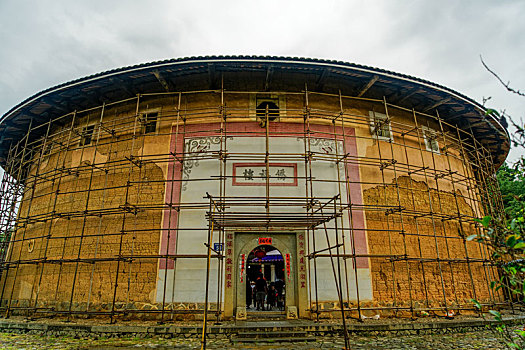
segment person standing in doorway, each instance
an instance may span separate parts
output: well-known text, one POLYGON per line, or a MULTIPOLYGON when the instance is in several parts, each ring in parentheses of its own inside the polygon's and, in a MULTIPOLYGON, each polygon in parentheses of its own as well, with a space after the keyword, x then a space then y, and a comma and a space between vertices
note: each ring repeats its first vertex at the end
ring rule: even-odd
POLYGON ((267 304, 268 310, 272 310, 275 305, 275 304, 277 297, 277 292, 276 290, 273 282, 271 282, 269 288, 268 287, 267 300, 267 304))
POLYGON ((259 275, 255 283, 256 295, 256 304, 257 310, 261 310, 261 308, 263 312, 265 309, 264 305, 267 292, 268 292, 267 283, 265 279, 262 274, 259 274, 259 275))
POLYGON ((285 285, 283 280, 279 278, 278 277, 275 283, 275 288, 277 292, 277 298, 276 303, 279 310, 284 310, 284 299, 285 285))
POLYGON ((252 288, 250 282, 246 283, 246 304, 247 308, 250 308, 252 303, 252 288))

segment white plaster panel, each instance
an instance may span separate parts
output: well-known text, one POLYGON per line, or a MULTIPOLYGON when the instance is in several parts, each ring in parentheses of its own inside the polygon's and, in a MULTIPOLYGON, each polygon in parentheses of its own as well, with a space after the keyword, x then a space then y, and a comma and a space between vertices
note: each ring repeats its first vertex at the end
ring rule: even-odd
MULTIPOLYGON (((309 149, 315 153, 312 163, 313 196, 317 198, 330 198, 339 193, 339 186, 341 186, 341 195, 346 203, 347 185, 336 183, 338 170, 340 180, 346 179, 344 166, 337 166, 328 158, 336 153, 340 155, 344 154, 342 142, 336 146, 334 140, 311 139, 309 149)), ((206 259, 179 259, 175 266, 175 292, 173 293, 173 270, 168 271, 166 300, 171 301, 172 293, 176 302, 202 302, 204 298, 204 287, 206 272, 206 259)), ((219 179, 210 178, 210 174, 219 175, 219 161, 215 159, 206 159, 202 158, 185 163, 181 198, 182 203, 204 203, 208 201, 203 198, 208 191, 212 196, 219 196, 219 179)), ((279 186, 273 185, 269 186, 270 197, 306 197, 305 161, 296 161, 297 155, 305 152, 305 140, 297 137, 270 137, 269 149, 270 155, 283 154, 282 159, 271 159, 269 163, 297 163, 297 186, 279 186), (287 160, 286 154, 296 155, 293 161, 287 160)), ((249 160, 228 160, 226 164, 226 196, 266 197, 266 186, 233 186, 233 163, 264 163, 265 137, 235 137, 226 139, 226 149, 231 153, 260 154, 259 160, 254 160, 252 155, 249 160)), ((207 241, 207 222, 204 210, 183 210, 180 215, 177 242, 177 254, 206 254, 207 250, 203 243, 207 241)), ((338 300, 329 258, 318 258, 317 263, 319 298, 325 300, 338 300)), ((220 150, 219 138, 212 139, 208 137, 184 141, 186 149, 201 152, 220 150)), ((357 271, 361 299, 372 299, 372 290, 369 269, 365 268, 357 271)), ((348 213, 345 211, 337 223, 339 228, 345 228, 344 237, 347 255, 351 253, 351 242, 348 213)), ((348 258, 346 262, 351 299, 355 298, 355 278, 352 260, 348 258)), ((215 300, 217 283, 216 276, 216 269, 213 264, 210 276, 210 302, 215 300)), ((317 230, 314 238, 317 250, 328 247, 324 231, 317 230)), ((157 301, 162 301, 162 294, 164 283, 164 270, 159 270, 158 278, 157 301)), ((326 225, 331 247, 335 245, 335 221, 333 220, 326 225)), ((259 211, 264 212, 266 208, 262 207, 231 207, 230 211, 259 211)), ((287 206, 270 209, 281 212, 296 212, 305 208, 287 206)), ((323 210, 326 215, 333 213, 333 207, 328 206, 323 210)), ((313 251, 313 243, 310 239, 310 250, 313 251)))

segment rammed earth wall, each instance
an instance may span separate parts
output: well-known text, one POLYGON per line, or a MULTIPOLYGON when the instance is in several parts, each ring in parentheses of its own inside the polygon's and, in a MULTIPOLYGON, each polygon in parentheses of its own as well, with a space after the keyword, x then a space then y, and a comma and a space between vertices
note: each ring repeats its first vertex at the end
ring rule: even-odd
MULTIPOLYGON (((160 95, 144 96, 88 112, 75 114, 50 129, 42 144, 33 146, 16 228, 7 256, 10 266, 1 277, 2 305, 15 313, 38 309, 50 312, 130 313, 138 317, 157 317, 163 311, 179 310, 185 319, 203 310, 206 263, 207 213, 210 205, 205 192, 249 198, 265 196, 266 186, 235 187, 231 164, 264 164, 267 145, 269 160, 298 170, 293 186, 269 187, 270 198, 292 197, 304 204, 303 211, 317 198, 324 202, 336 195, 337 227, 333 220, 327 224, 328 243, 323 228, 302 228, 307 242, 301 257, 299 248, 292 259, 304 261, 306 272, 301 271, 308 293, 302 293, 300 316, 338 317, 340 303, 327 247, 334 246, 336 231, 340 240, 343 302, 357 315, 357 304, 368 309, 367 314, 395 315, 391 310, 430 309, 440 310, 466 308, 470 298, 492 302, 502 297, 490 295, 488 284, 496 275, 486 261, 488 254, 481 245, 463 239, 479 230, 472 219, 483 215, 485 198, 479 192, 485 178, 474 171, 454 128, 424 116, 377 101, 344 98, 334 95, 310 94, 307 109, 303 94, 267 93, 259 95, 281 103, 280 116, 266 127, 255 113, 257 94, 203 92, 185 95, 160 95), (391 138, 376 138, 374 113, 389 115, 391 138), (156 113, 155 132, 145 133, 147 116, 156 113), (440 150, 430 151, 425 140, 426 136, 436 139, 440 150), (89 125, 94 125, 89 144, 85 142, 89 125), (312 258, 313 251, 324 250, 325 257, 312 258), (434 134, 425 136, 423 127, 434 129, 434 134), (208 137, 215 137, 218 142, 197 142, 208 137), (191 140, 197 141, 195 148, 189 149, 191 140)), ((234 292, 224 293, 227 271, 214 258, 209 297, 215 309, 219 296, 222 309, 232 310, 234 292)), ((224 233, 216 233, 214 242, 224 241, 224 233)))

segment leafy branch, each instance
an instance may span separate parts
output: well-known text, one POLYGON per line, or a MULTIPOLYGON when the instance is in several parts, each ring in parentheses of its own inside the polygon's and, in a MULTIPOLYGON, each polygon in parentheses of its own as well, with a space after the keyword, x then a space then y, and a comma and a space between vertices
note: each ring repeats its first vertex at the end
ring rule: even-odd
MULTIPOLYGON (((485 244, 491 253, 491 257, 498 268, 500 278, 492 281, 490 285, 494 292, 501 290, 511 301, 523 304, 525 296, 525 179, 525 157, 523 154, 514 165, 510 166, 503 164, 497 172, 497 178, 501 192, 506 214, 504 217, 495 217, 487 216, 476 220, 482 227, 479 234, 469 236, 466 240, 474 240, 485 244)), ((500 312, 495 310, 490 310, 488 315, 482 313, 483 318, 490 314, 498 324, 491 328, 499 337, 502 342, 510 349, 525 349, 525 329, 515 329, 506 325, 500 312)), ((487 109, 486 114, 498 119, 503 126, 508 127, 506 120, 510 120, 516 131, 511 134, 511 142, 513 147, 525 149, 525 125, 521 119, 518 124, 503 111, 499 112, 492 109, 487 109)), ((506 83, 494 72, 488 66, 480 55, 481 61, 486 70, 492 74, 508 91, 521 97, 525 97, 525 93, 510 86, 510 81, 506 83)), ((476 308, 481 312, 483 307, 478 301, 472 300, 476 308)), ((484 104, 491 98, 483 99, 484 104)))

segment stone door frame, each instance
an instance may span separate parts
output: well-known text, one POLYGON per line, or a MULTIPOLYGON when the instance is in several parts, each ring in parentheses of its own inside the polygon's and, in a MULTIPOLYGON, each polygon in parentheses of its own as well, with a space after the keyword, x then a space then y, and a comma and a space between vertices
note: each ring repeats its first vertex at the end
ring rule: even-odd
MULTIPOLYGON (((258 237, 272 237, 272 246, 279 250, 285 259, 286 254, 290 254, 290 278, 285 274, 284 278, 286 295, 285 302, 285 309, 287 318, 297 318, 298 314, 299 294, 298 296, 297 251, 297 231, 271 232, 273 233, 257 232, 240 232, 234 232, 234 253, 233 257, 234 271, 234 289, 232 297, 233 305, 235 312, 235 318, 239 320, 246 319, 246 270, 244 272, 243 281, 241 282, 241 270, 240 264, 241 255, 245 253, 245 260, 251 251, 258 246, 258 237)), ((247 268, 245 261, 245 269, 247 268)))

